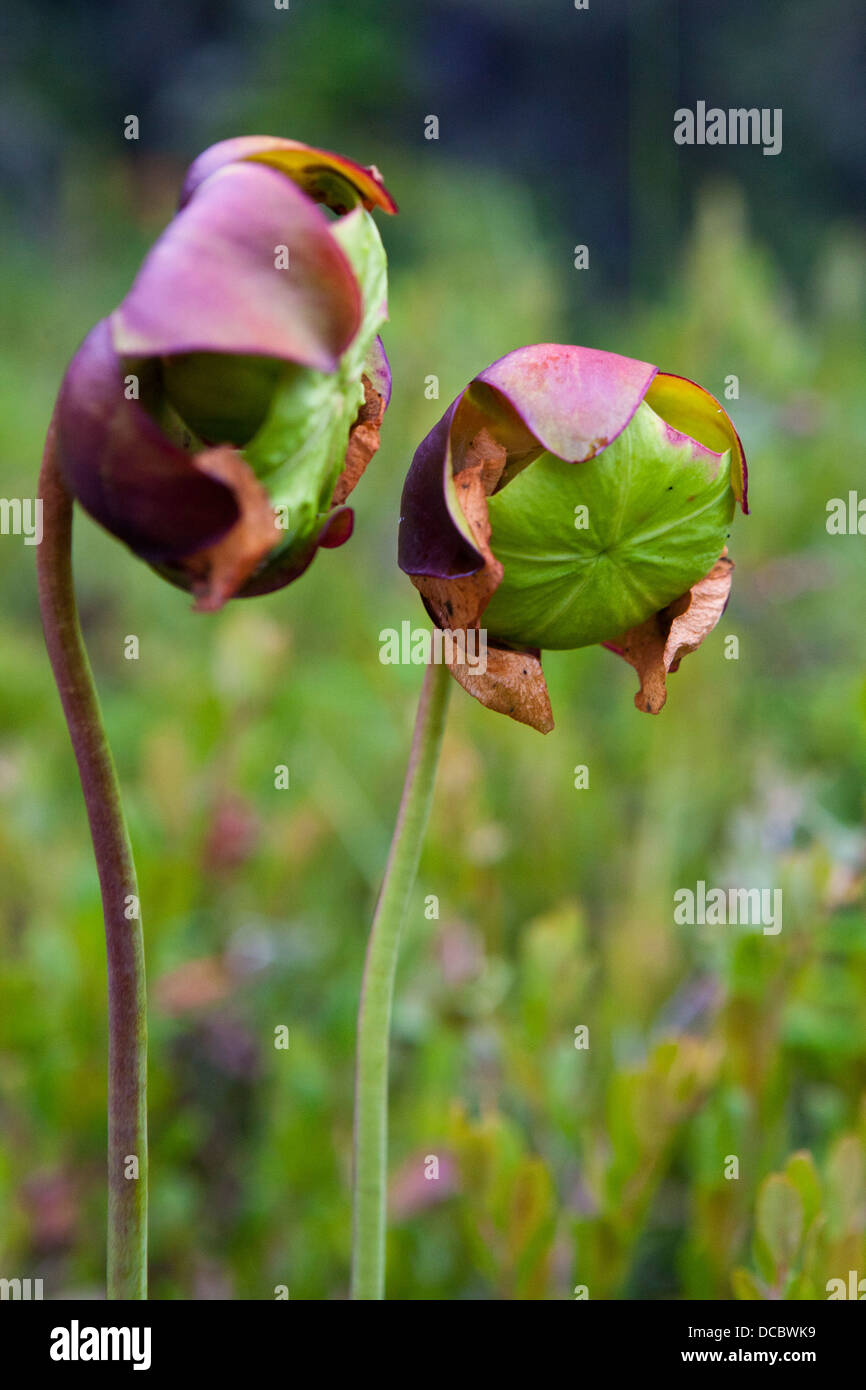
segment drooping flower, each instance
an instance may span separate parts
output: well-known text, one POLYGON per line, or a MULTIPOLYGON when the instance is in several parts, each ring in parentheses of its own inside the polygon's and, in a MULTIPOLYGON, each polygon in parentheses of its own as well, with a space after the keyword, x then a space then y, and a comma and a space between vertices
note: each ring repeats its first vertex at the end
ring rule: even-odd
POLYGON ((115 312, 95 326, 72 359, 61 389, 55 417, 59 467, 69 490, 90 514, 173 583, 194 592, 199 610, 216 610, 231 597, 265 593, 282 587, 304 571, 320 546, 333 548, 350 538, 354 513, 343 504, 375 451, 390 392, 390 371, 378 334, 387 314, 386 258, 371 210, 397 211, 377 170, 296 142, 268 137, 246 137, 220 142, 199 156, 187 172, 177 214, 148 253, 129 292, 115 312))
POLYGON ((702 387, 643 362, 592 349, 543 343, 513 351, 474 378, 418 448, 406 479, 401 508, 399 563, 419 590, 436 625, 450 632, 486 631, 486 669, 462 657, 477 646, 452 647, 449 662, 456 679, 484 704, 546 732, 554 725, 540 662, 540 649, 570 649, 600 642, 629 661, 641 677, 636 707, 656 714, 666 701, 666 675, 711 632, 728 603, 732 568, 725 544, 737 501, 747 511, 745 458, 739 438, 723 407, 702 387))

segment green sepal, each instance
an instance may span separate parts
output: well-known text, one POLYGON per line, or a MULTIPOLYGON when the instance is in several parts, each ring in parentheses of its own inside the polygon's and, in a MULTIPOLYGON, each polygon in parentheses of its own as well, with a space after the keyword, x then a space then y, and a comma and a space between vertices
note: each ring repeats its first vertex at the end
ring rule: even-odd
POLYGON ((353 267, 361 289, 363 312, 361 327, 341 359, 336 373, 325 373, 288 363, 279 378, 266 420, 244 450, 244 456, 266 488, 273 503, 287 517, 286 542, 276 554, 307 539, 320 526, 323 515, 329 510, 336 481, 343 469, 350 430, 364 398, 362 379, 364 362, 386 316, 387 263, 379 232, 371 216, 360 207, 332 224, 332 231, 353 267))

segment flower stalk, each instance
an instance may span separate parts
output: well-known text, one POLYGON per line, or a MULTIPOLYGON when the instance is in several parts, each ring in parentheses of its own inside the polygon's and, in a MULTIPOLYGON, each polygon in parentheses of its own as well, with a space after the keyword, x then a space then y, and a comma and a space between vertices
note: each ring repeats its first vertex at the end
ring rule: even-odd
POLYGON ((102 896, 107 952, 109 1048, 108 1053, 108 1203, 107 1294, 113 1300, 142 1300, 147 1298, 147 1186, 148 1176, 146 1098, 147 1031, 143 940, 135 868, 115 769, 80 628, 72 574, 72 501, 57 467, 55 421, 50 423, 38 489, 43 508, 43 538, 37 556, 39 599, 46 644, 76 759, 87 811, 102 896))
POLYGON ((395 975, 401 930, 417 871, 430 811, 450 692, 450 673, 447 665, 430 663, 427 668, 419 704, 403 792, 384 877, 368 941, 358 1021, 355 1106, 352 1295, 353 1300, 380 1300, 384 1298, 387 1191, 387 1122, 390 1025, 395 975))

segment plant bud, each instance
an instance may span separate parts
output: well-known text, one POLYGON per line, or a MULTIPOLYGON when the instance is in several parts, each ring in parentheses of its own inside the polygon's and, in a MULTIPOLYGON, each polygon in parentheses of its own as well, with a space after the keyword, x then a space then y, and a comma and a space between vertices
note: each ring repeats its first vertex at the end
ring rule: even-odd
POLYGON ((342 505, 375 451, 390 390, 390 373, 378 333, 387 316, 387 260, 370 209, 397 210, 376 171, 301 144, 268 137, 246 137, 215 145, 196 160, 186 176, 179 211, 151 250, 121 306, 88 335, 66 372, 57 410, 58 459, 68 488, 90 514, 172 582, 195 593, 199 609, 215 610, 228 599, 281 588, 304 571, 319 547, 340 545, 352 534, 352 510, 342 505), (326 203, 337 217, 331 220, 319 204, 326 203))
POLYGON ((602 643, 632 661, 642 678, 637 707, 656 713, 664 705, 666 673, 701 642, 722 614, 731 582, 725 546, 737 501, 746 512, 746 464, 739 438, 721 406, 697 384, 619 355, 577 347, 538 345, 513 352, 477 376, 418 449, 403 491, 399 564, 412 577, 437 625, 454 631, 483 626, 488 638, 488 671, 482 675, 460 660, 452 663, 453 674, 482 702, 544 730, 553 725, 538 652, 602 643))

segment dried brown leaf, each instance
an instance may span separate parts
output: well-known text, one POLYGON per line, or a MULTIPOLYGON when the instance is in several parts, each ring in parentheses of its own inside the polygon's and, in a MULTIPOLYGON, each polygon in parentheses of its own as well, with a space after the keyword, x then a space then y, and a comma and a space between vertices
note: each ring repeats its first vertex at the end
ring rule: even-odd
POLYGON ((203 472, 226 484, 232 491, 239 509, 238 519, 228 532, 213 544, 186 557, 182 568, 191 577, 196 611, 215 612, 239 591, 279 540, 274 510, 266 491, 242 456, 234 449, 222 445, 193 456, 196 466, 203 472))
POLYGON ((604 644, 628 661, 637 671, 641 684, 634 703, 639 710, 655 714, 663 708, 667 698, 666 679, 668 672, 675 672, 684 657, 697 649, 719 621, 728 602, 734 566, 725 553, 709 573, 682 596, 646 621, 612 642, 604 644))
MULTIPOLYGON (((478 629, 485 608, 502 579, 503 567, 490 548, 491 528, 486 498, 495 490, 505 466, 508 451, 483 427, 455 462, 454 485, 475 546, 484 559, 478 572, 464 577, 443 579, 427 576, 411 576, 435 621, 444 629, 457 632, 478 629)), ((518 651, 487 645, 485 672, 476 666, 445 657, 450 670, 460 685, 483 705, 546 733, 553 728, 552 712, 538 652, 518 651)))
POLYGON ((486 655, 486 670, 483 674, 474 666, 463 663, 449 662, 449 668, 460 685, 487 708, 502 713, 543 733, 550 732, 554 726, 551 706, 538 652, 520 652, 488 645, 486 655))
POLYGON ((384 397, 374 389, 366 374, 363 378, 365 398, 350 432, 344 468, 337 481, 331 505, 340 506, 354 489, 380 444, 380 431, 386 408, 384 397))

